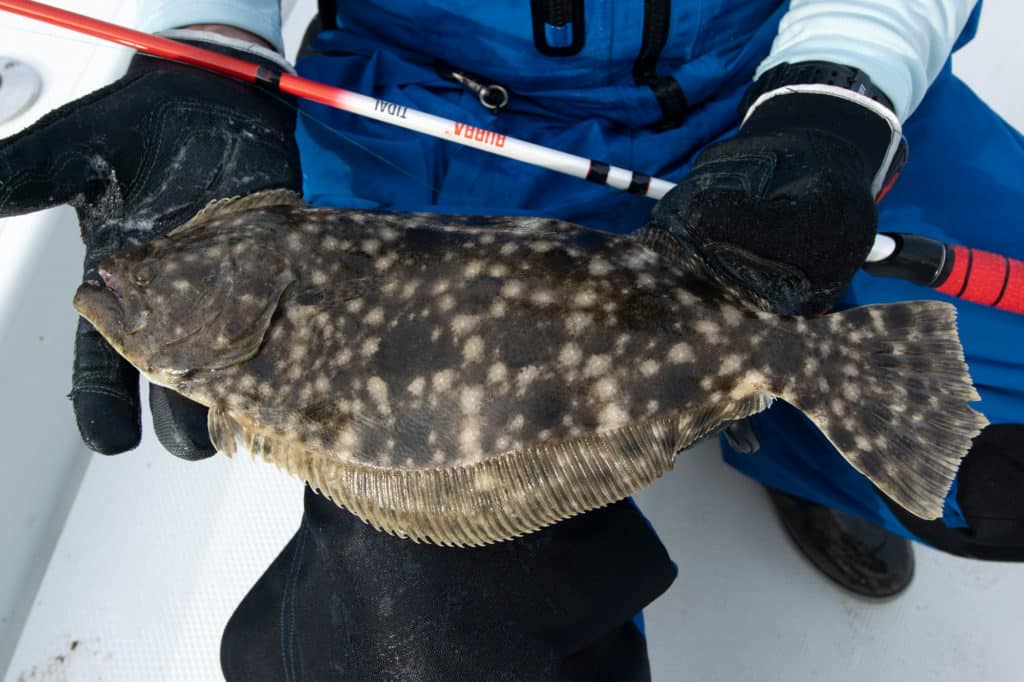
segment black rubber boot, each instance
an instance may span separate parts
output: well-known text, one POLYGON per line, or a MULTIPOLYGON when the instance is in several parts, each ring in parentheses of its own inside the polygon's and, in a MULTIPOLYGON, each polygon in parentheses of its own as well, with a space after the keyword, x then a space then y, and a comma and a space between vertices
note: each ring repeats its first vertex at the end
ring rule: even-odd
POLYGON ((478 548, 446 548, 423 544, 381 533, 306 487, 304 516, 296 535, 238 607, 226 627, 221 644, 221 666, 227 681, 469 682, 650 682, 645 640, 631 618, 667 588, 677 573, 663 545, 638 509, 630 501, 617 502, 516 539, 478 548))
POLYGON ((785 528, 798 547, 813 565, 838 584, 859 595, 876 598, 892 597, 903 591, 910 584, 914 570, 914 558, 910 542, 903 538, 858 517, 811 502, 771 488, 766 488, 785 528))

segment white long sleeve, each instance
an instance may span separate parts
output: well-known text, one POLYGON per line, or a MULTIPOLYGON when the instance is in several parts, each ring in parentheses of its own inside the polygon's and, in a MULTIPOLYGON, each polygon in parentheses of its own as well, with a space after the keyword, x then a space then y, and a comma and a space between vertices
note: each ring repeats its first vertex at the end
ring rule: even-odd
POLYGON ((977 0, 792 0, 788 12, 784 15, 770 54, 759 66, 755 77, 783 62, 830 61, 860 69, 890 98, 901 121, 905 121, 916 108, 948 57, 957 38, 968 20, 977 0))
POLYGON ((279 0, 137 0, 137 15, 139 19, 139 30, 154 33, 191 24, 212 23, 225 24, 246 30, 265 39, 279 51, 283 53, 280 4, 279 0))

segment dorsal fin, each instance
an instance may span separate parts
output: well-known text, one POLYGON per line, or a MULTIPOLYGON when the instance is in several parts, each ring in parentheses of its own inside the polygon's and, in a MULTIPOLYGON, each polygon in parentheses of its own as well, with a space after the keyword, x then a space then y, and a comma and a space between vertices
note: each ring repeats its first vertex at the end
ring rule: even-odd
POLYGON ((711 283, 718 289, 718 297, 739 307, 760 312, 773 312, 770 303, 753 292, 742 289, 726 279, 715 271, 681 243, 678 237, 669 231, 655 227, 643 227, 630 235, 642 244, 655 251, 683 270, 711 283))
POLYGON ((271 206, 287 205, 292 206, 305 206, 302 195, 290 189, 273 189, 261 191, 248 195, 223 198, 211 201, 189 220, 168 233, 169 236, 178 236, 211 219, 221 216, 228 215, 242 211, 271 206))

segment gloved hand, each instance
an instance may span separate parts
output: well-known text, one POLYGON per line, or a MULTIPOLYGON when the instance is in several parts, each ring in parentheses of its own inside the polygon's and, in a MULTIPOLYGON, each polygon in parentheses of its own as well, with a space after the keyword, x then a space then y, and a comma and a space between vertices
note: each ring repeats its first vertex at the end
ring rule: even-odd
MULTIPOLYGON (((121 250, 164 234, 185 221, 211 200, 278 187, 301 188, 301 176, 294 138, 295 106, 280 95, 190 67, 138 54, 121 80, 52 112, 22 132, 0 143, 0 216, 17 215, 69 202, 76 209, 85 246, 84 279, 98 280, 96 264, 121 250)), ((80 433, 87 447, 111 455, 136 447, 142 435, 137 371, 118 356, 88 323, 80 319, 76 337, 71 397, 80 433)), ((204 408, 165 389, 153 386, 149 397, 158 440, 172 453, 186 459, 199 459, 214 454, 207 431, 204 408)), ((237 49, 196 41, 199 46, 237 56, 237 49)), ((248 53, 244 56, 278 72, 282 66, 248 53)))
POLYGON ((736 285, 776 313, 812 315, 827 310, 846 287, 867 256, 876 234, 877 216, 874 201, 894 178, 905 157, 900 125, 884 95, 859 71, 818 62, 796 65, 782 65, 765 73, 749 90, 740 109, 748 115, 735 137, 712 145, 698 157, 689 175, 656 205, 648 226, 671 230, 682 244, 728 282, 736 285))

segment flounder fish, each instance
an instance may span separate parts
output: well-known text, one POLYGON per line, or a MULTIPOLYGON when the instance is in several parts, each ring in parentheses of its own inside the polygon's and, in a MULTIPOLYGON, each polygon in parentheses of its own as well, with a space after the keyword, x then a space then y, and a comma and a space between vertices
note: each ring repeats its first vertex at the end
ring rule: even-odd
POLYGON ((168 235, 114 257, 99 268, 105 284, 87 283, 76 293, 75 306, 119 352, 148 378, 209 407, 208 429, 216 449, 232 456, 239 442, 254 455, 279 465, 379 529, 418 541, 465 546, 503 541, 626 497, 671 469, 677 454, 695 441, 766 408, 777 396, 804 411, 851 464, 894 500, 918 516, 937 519, 961 459, 987 420, 966 403, 978 399, 967 372, 951 304, 927 301, 861 307, 813 319, 771 315, 724 285, 663 231, 648 230, 629 236, 609 234, 550 219, 389 213, 309 208, 293 193, 277 190, 214 203, 168 235))

